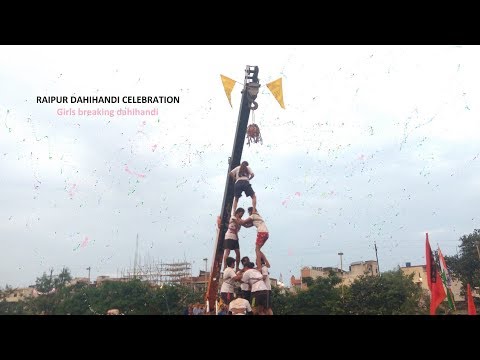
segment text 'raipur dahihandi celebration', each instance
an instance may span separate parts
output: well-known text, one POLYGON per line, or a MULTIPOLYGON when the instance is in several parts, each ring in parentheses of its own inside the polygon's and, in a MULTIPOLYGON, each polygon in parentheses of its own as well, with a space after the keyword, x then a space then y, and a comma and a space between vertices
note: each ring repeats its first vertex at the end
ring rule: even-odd
POLYGON ((117 103, 132 104, 161 104, 180 103, 180 96, 107 96, 70 96, 70 98, 66 96, 37 96, 37 103, 53 103, 64 104, 71 103, 94 104, 109 103, 113 104, 117 103))

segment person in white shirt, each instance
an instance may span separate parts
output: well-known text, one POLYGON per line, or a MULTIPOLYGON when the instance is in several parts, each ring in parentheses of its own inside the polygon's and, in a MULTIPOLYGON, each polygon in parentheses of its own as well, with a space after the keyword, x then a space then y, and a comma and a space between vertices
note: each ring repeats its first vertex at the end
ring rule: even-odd
POLYGON ((234 250, 236 254, 236 272, 239 268, 240 257, 240 253, 238 237, 238 232, 241 227, 241 219, 245 212, 244 208, 238 208, 235 212, 235 216, 231 216, 228 228, 225 234, 224 243, 224 270, 227 267, 226 260, 230 253, 230 250, 234 250))
POLYGON ((264 281, 263 276, 261 272, 254 268, 255 266, 251 261, 245 265, 246 269, 243 274, 241 280, 242 282, 247 283, 251 286, 251 295, 252 299, 251 301, 255 316, 256 315, 265 315, 267 307, 267 303, 268 291, 264 281))
POLYGON ((223 281, 220 292, 221 298, 224 304, 228 305, 234 297, 234 280, 232 280, 236 275, 233 269, 235 263, 235 259, 229 256, 226 260, 227 267, 224 271, 223 276, 223 281))
POLYGON ((246 256, 241 259, 241 261, 243 269, 236 272, 236 275, 234 279, 235 281, 241 281, 240 287, 240 288, 242 292, 242 297, 250 302, 251 300, 251 292, 250 285, 247 283, 242 283, 241 280, 244 271, 246 270, 245 265, 246 264, 250 262, 249 258, 246 256))
POLYGON ((252 315, 252 309, 250 304, 248 300, 244 299, 243 296, 242 291, 237 291, 237 297, 229 303, 229 315, 252 315))
MULTIPOLYGON (((251 291, 250 286, 248 283, 244 283, 242 282, 240 286, 243 295, 242 297, 250 302, 251 300, 251 291)), ((246 256, 241 259, 242 267, 243 268, 240 272, 239 270, 236 275, 243 275, 243 272, 246 270, 245 265, 250 262, 249 257, 246 256)), ((237 279, 241 281, 241 276, 237 279)))
POLYGON ((273 313, 271 303, 272 290, 271 289, 271 284, 269 276, 269 272, 268 267, 269 269, 270 265, 262 260, 262 270, 261 272, 263 276, 264 281, 268 291, 267 296, 267 303, 265 311, 265 315, 273 315, 273 313))
POLYGON ((247 197, 251 197, 252 201, 252 205, 255 210, 256 208, 256 196, 254 191, 251 186, 250 181, 254 176, 254 174, 249 165, 247 161, 243 161, 240 165, 231 170, 229 174, 235 181, 234 188, 234 199, 231 212, 233 216, 237 208, 238 201, 244 191, 247 197))
POLYGON ((240 222, 241 225, 247 228, 254 226, 257 228, 256 249, 255 247, 256 255, 256 261, 257 269, 261 271, 262 265, 262 261, 268 264, 266 257, 261 249, 269 237, 269 232, 264 220, 257 212, 255 212, 253 206, 248 208, 249 217, 248 217, 240 222))

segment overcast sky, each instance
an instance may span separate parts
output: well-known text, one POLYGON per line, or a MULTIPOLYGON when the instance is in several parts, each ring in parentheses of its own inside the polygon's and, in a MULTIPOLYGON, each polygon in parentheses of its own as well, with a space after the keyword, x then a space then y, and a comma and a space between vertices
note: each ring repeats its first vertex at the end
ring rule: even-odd
MULTIPOLYGON (((238 115, 242 85, 234 86, 231 109, 220 80, 220 73, 243 83, 245 65, 259 65, 261 88, 254 120, 261 128, 263 144, 245 145, 243 155, 257 176, 251 182, 258 199, 257 209, 264 216, 271 235, 263 249, 272 264, 271 276, 288 282, 291 275, 299 276, 301 266, 340 266, 339 251, 343 252, 343 269, 355 261, 375 259, 374 240, 377 244, 381 272, 406 263, 425 264, 425 232, 429 232, 432 249, 439 245, 445 255, 455 255, 459 237, 479 228, 480 144, 478 137, 480 126, 480 46, 145 46, 0 46, 0 240, 0 285, 27 286, 49 268, 70 267, 73 276, 87 276, 90 265, 92 279, 99 275, 114 275, 133 265, 137 233, 142 261, 191 261, 194 275, 205 266, 207 256, 209 269, 214 250, 215 220, 220 211, 238 115), (141 109, 158 108, 159 116, 59 116, 56 109, 119 109, 128 105, 57 104, 36 104, 36 96, 110 96, 114 95, 179 96, 181 104, 129 105, 141 109), (286 110, 282 109, 265 85, 282 76, 286 110)), ((240 230, 240 253, 254 257, 255 228, 240 230)), ((238 206, 251 207, 251 199, 242 197, 238 206)))

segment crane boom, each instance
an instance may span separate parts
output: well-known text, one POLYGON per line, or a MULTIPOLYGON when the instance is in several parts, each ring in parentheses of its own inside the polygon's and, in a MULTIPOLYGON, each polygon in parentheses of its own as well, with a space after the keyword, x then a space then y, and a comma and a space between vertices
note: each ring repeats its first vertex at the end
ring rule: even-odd
POLYGON ((205 297, 209 304, 209 309, 214 312, 217 297, 221 267, 223 260, 224 249, 223 245, 226 231, 228 227, 234 194, 234 183, 229 176, 229 172, 237 166, 240 165, 250 112, 251 109, 255 109, 259 106, 255 101, 258 92, 259 86, 258 74, 259 70, 258 66, 247 66, 245 72, 245 81, 241 100, 239 113, 231 158, 229 158, 224 195, 221 210, 221 221, 217 233, 209 279, 205 297))

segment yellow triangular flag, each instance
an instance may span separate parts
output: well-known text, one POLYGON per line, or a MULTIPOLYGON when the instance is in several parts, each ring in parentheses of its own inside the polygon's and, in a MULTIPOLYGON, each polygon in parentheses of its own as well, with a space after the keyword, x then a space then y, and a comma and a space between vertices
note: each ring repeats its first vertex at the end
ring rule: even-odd
POLYGON ((223 75, 220 75, 224 88, 226 95, 232 108, 233 108, 231 101, 231 93, 236 82, 235 81, 235 80, 229 78, 223 75))
POLYGON ((276 80, 271 82, 266 85, 271 92, 279 103, 282 108, 285 109, 285 107, 283 99, 282 80, 282 78, 280 78, 276 80))

